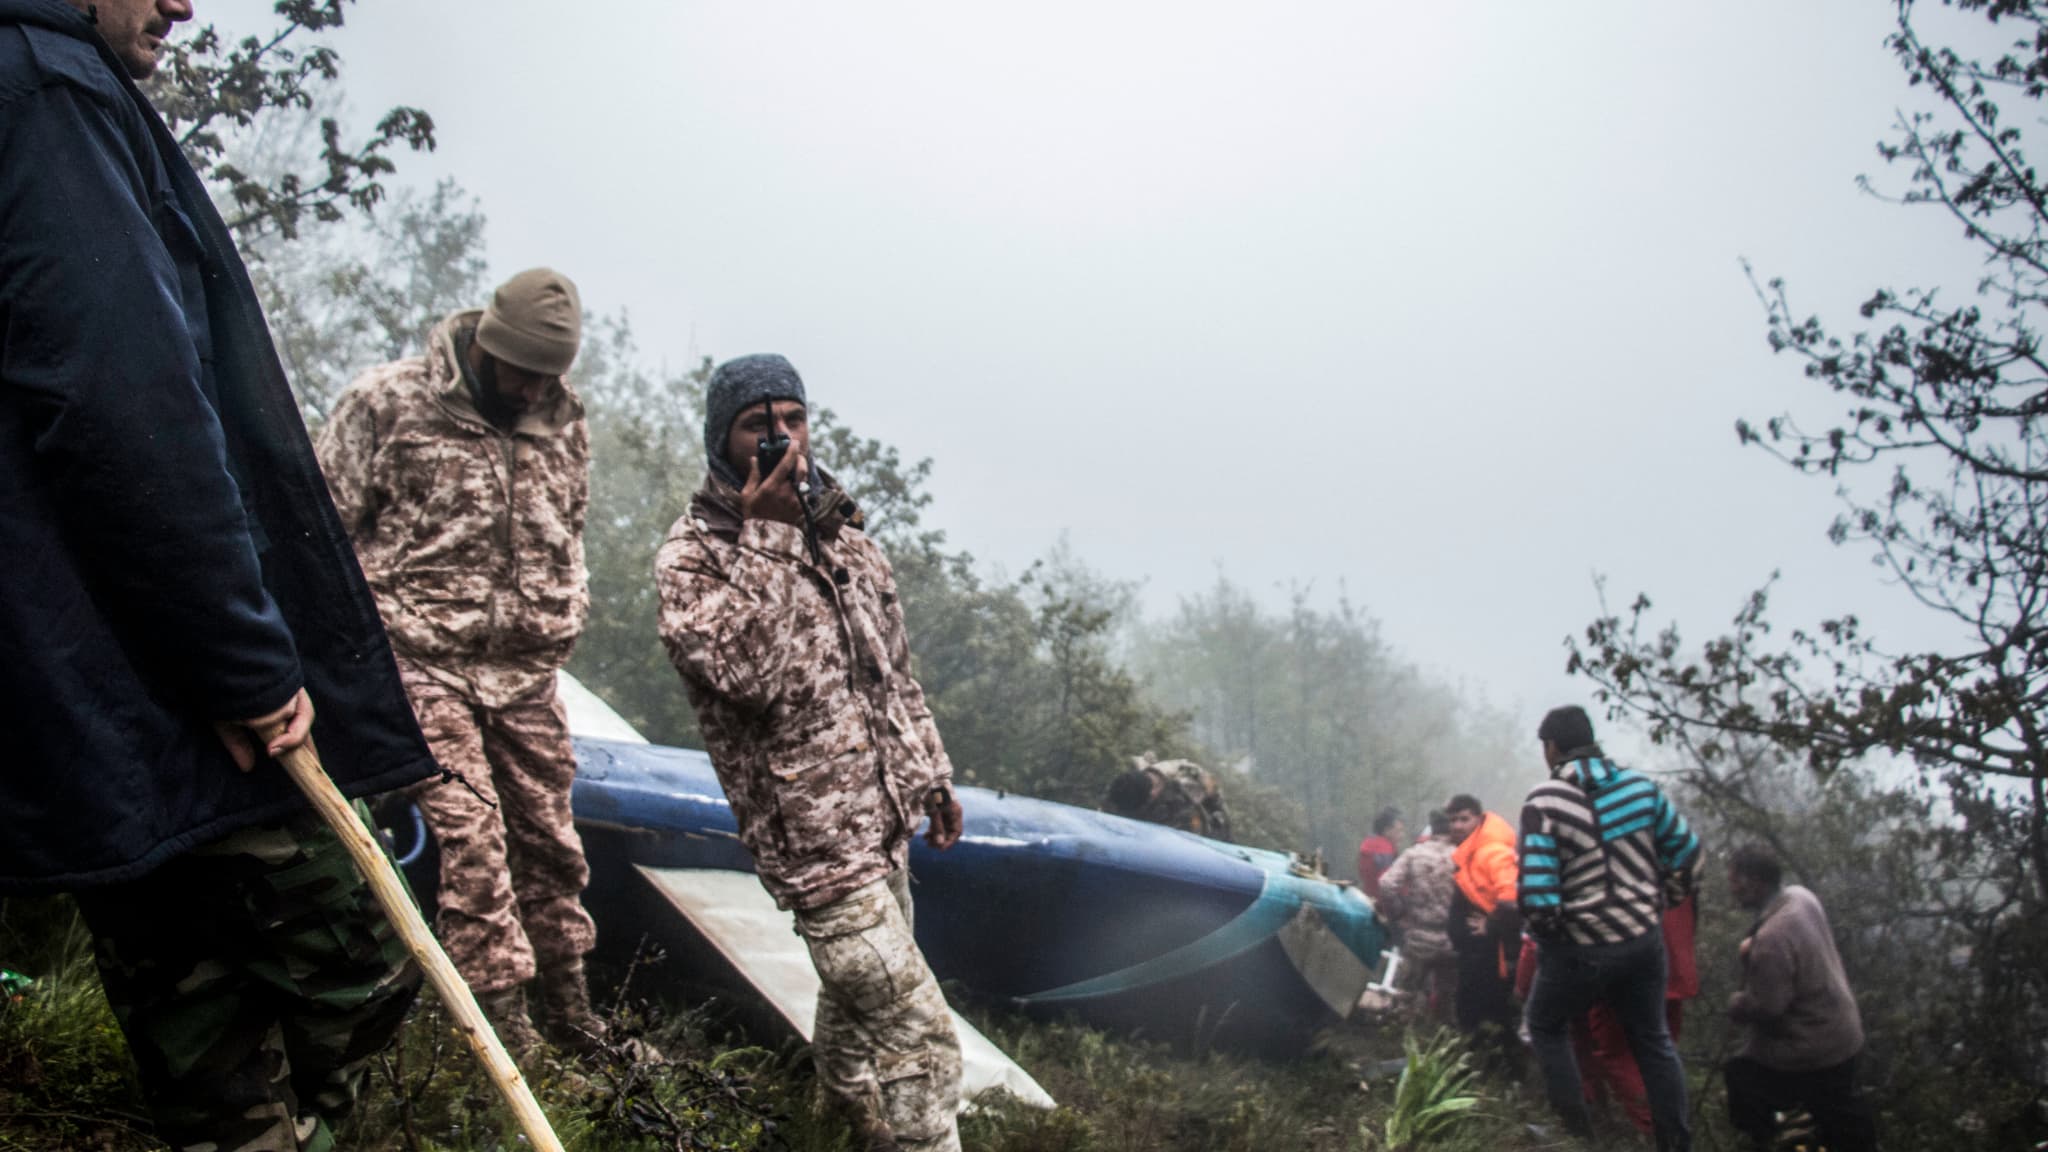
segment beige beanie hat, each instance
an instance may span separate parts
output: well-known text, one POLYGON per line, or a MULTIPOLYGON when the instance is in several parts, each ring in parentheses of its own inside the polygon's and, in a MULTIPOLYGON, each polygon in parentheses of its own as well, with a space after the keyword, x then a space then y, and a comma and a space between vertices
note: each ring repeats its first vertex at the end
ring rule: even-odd
POLYGON ((566 374, 579 351, 581 336, 581 301, 574 283, 560 273, 544 267, 521 271, 498 287, 476 330, 475 341, 489 355, 523 369, 545 375, 566 374))

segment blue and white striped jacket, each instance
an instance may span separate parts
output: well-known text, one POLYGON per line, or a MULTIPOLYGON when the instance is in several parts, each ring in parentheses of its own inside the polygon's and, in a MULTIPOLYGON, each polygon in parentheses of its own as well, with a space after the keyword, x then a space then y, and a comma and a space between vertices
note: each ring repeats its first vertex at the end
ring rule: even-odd
POLYGON ((1657 926, 1663 908, 1682 899, 1691 889, 1700 852, 1699 840, 1654 782, 1634 771, 1610 763, 1595 752, 1553 767, 1553 778, 1532 790, 1521 813, 1518 900, 1522 914, 1539 940, 1566 940, 1580 944, 1616 943, 1638 938, 1657 926))

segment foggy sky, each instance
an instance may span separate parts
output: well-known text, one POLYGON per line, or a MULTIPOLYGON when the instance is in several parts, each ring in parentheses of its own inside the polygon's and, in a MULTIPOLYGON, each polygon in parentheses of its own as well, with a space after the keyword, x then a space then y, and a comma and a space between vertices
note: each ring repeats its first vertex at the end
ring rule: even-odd
MULTIPOLYGON (((935 461, 933 523, 982 559, 1016 573, 1060 539, 1106 575, 1139 581, 1155 614, 1224 574, 1279 604, 1296 583, 1327 605, 1345 591, 1410 659, 1528 717, 1589 690, 1564 675, 1561 641, 1598 612, 1592 577, 1604 572, 1617 607, 1644 589, 1700 639, 1725 624, 1747 591, 1783 568, 1778 617, 1787 627, 1849 608, 1903 644, 1938 634, 1856 552, 1827 545, 1833 490, 1737 445, 1732 424, 1793 408, 1818 424, 1842 408, 1764 346, 1764 316, 1739 262, 1790 280, 1797 308, 1845 321, 1876 285, 1975 280, 1958 227, 1860 194, 1856 175, 1903 187, 1872 147, 1912 96, 1883 45, 1890 3, 1521 3, 543 4, 514 0, 361 0, 336 42, 361 124, 394 103, 424 106, 439 124, 439 153, 400 159, 403 184, 452 175, 483 201, 495 276, 544 262, 575 276, 590 308, 631 313, 644 353, 658 363, 779 350, 856 430, 935 461)), ((268 26, 260 0, 200 0, 200 16, 233 33, 268 26)))

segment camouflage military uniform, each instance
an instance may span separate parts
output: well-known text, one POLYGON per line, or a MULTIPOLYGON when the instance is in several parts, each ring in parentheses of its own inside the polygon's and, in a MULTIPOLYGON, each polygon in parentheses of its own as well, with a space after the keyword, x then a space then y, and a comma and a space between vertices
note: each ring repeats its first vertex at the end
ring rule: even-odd
POLYGON ((1378 910, 1384 918, 1399 925, 1404 959, 1419 965, 1450 957, 1453 950, 1446 930, 1455 887, 1455 868, 1452 858, 1454 845, 1447 839, 1434 836, 1405 850, 1381 878, 1381 897, 1378 910))
POLYGON ((907 1149, 958 1150, 955 1122, 962 1073, 959 1043, 944 996, 917 946, 907 869, 900 869, 832 904, 796 913, 797 931, 804 937, 821 982, 813 1044, 818 1075, 829 1091, 886 1120, 898 1143, 907 1149))
POLYGON ((881 550, 848 518, 854 505, 834 488, 820 534, 828 568, 821 570, 806 557, 802 529, 776 521, 738 519, 736 492, 712 479, 672 530, 657 558, 662 636, 695 707, 708 750, 766 887, 782 907, 813 908, 838 900, 888 875, 902 862, 930 790, 951 779, 951 768, 920 686, 911 674, 908 642, 892 572, 881 550))
POLYGON ((588 594, 582 534, 588 499, 588 437, 580 401, 565 384, 551 404, 523 414, 508 433, 484 418, 476 406, 464 358, 481 313, 457 313, 434 330, 427 355, 374 368, 354 382, 323 429, 317 447, 328 483, 386 623, 416 713, 439 763, 470 784, 424 784, 415 794, 443 853, 438 930, 455 965, 479 995, 518 986, 557 961, 574 960, 595 945, 595 927, 578 900, 589 874, 567 802, 575 761, 553 681, 588 619, 588 594))
POLYGON ((414 797, 436 837, 441 855, 437 935, 475 991, 486 992, 524 983, 542 969, 559 967, 584 955, 595 946, 595 926, 578 899, 590 875, 571 815, 570 796, 575 770, 563 707, 551 688, 500 708, 484 709, 442 683, 408 672, 407 683, 423 730, 441 763, 462 774, 482 797, 459 785, 419 788, 414 797))
POLYGON ((1403 965, 1399 979, 1403 986, 1420 994, 1417 1008, 1439 1023, 1448 1021, 1457 985, 1458 961, 1448 934, 1448 924, 1456 888, 1453 844, 1445 837, 1433 836, 1405 850, 1382 876, 1376 910, 1397 928, 1403 965))
POLYGON ((741 521, 733 489, 709 478, 657 556, 662 636, 693 703, 716 771, 764 885, 782 907, 794 908, 822 982, 814 1047, 821 1081, 855 1106, 879 1107, 905 1149, 957 1149, 958 1043, 938 988, 910 933, 906 850, 933 787, 950 781, 952 771, 920 686, 911 674, 909 648, 892 573, 881 551, 861 530, 853 503, 828 483, 820 501, 823 566, 811 563, 800 528, 764 519, 741 521))
POLYGON ((366 1060, 394 1037, 418 989, 421 976, 333 833, 310 811, 281 822, 252 826, 180 856, 140 880, 82 891, 76 897, 95 936, 102 982, 135 1057, 160 1138, 182 1152, 324 1152, 334 1146, 331 1128, 353 1108, 366 1060))
POLYGON ((1148 754, 1134 759, 1133 767, 1155 778, 1159 783, 1150 801, 1135 811, 1120 813, 1135 819, 1180 829, 1220 840, 1230 840, 1230 822, 1218 782, 1212 774, 1188 760, 1155 761, 1148 754))

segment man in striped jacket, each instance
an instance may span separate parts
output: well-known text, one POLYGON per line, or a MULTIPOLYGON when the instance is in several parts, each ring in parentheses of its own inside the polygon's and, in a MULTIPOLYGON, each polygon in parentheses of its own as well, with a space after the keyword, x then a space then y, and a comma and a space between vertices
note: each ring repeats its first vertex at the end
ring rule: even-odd
POLYGON ((1665 952, 1659 925, 1662 910, 1689 894, 1701 849, 1688 824, 1651 780, 1608 761, 1595 742, 1592 723, 1583 709, 1571 706, 1551 710, 1538 729, 1551 779, 1531 790, 1521 814, 1519 901, 1524 923, 1539 945, 1536 979, 1527 1005, 1527 1024, 1544 1076, 1547 1096, 1573 1134, 1591 1136, 1591 1125, 1569 1032, 1570 1022, 1595 1004, 1606 1003, 1624 1029, 1647 1091, 1658 1152, 1686 1152, 1691 1146, 1683 1069, 1665 1023, 1665 952))

